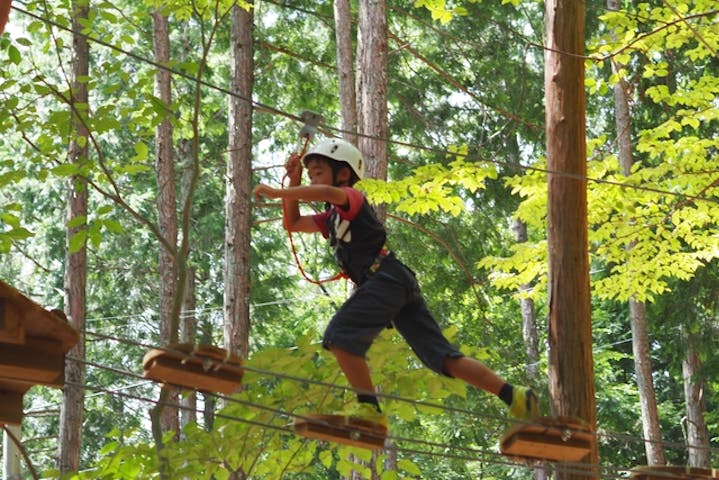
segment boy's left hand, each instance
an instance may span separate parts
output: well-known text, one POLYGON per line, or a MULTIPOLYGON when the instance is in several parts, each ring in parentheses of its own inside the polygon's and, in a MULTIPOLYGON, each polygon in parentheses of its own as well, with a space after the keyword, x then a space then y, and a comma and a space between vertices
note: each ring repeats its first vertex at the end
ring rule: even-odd
POLYGON ((296 153, 292 153, 285 164, 286 174, 290 181, 290 186, 299 185, 301 182, 303 166, 302 165, 302 157, 296 153))
POLYGON ((266 198, 279 198, 278 192, 280 192, 276 189, 263 184, 260 184, 253 188, 253 195, 257 201, 261 201, 263 197, 266 198))

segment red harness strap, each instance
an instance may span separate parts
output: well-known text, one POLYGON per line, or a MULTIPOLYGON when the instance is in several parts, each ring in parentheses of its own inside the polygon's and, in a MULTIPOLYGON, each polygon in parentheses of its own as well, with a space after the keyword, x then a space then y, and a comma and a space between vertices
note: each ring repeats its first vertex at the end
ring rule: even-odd
MULTIPOLYGON (((349 277, 342 271, 338 272, 337 274, 329 278, 323 279, 312 279, 305 271, 300 260, 294 242, 292 232, 285 223, 284 227, 287 231, 292 253, 296 264, 300 272, 305 279, 311 283, 319 285, 349 277)), ((300 158, 304 157, 310 138, 307 136, 300 154, 300 158)), ((287 216, 286 206, 283 199, 282 203, 283 213, 283 224, 287 216)), ((282 182, 282 187, 285 188, 285 180, 288 175, 284 175, 282 182)))

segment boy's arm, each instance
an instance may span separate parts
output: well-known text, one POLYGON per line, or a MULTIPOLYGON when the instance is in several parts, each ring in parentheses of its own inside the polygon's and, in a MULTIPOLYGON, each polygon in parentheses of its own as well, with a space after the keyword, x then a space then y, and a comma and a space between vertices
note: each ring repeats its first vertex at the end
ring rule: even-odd
POLYGON ((279 189, 260 184, 255 187, 253 191, 255 198, 259 201, 262 197, 271 198, 280 198, 285 202, 284 217, 284 225, 287 230, 299 232, 318 232, 319 228, 314 221, 312 216, 300 215, 298 201, 325 202, 344 207, 348 202, 347 194, 342 188, 326 185, 300 185, 279 189))
MULTIPOLYGON (((308 231, 311 226, 307 220, 303 220, 301 225, 297 225, 301 217, 299 207, 299 201, 295 199, 286 198, 282 200, 283 202, 283 225, 287 231, 308 231)), ((303 168, 300 154, 292 153, 285 164, 286 176, 289 181, 289 187, 295 187, 301 185, 302 173, 303 168)))

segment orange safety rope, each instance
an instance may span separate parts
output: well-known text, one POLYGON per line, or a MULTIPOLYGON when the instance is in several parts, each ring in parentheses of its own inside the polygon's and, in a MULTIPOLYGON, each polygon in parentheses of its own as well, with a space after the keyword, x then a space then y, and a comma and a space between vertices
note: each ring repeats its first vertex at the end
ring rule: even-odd
MULTIPOLYGON (((305 279, 311 283, 318 285, 338 280, 343 278, 347 278, 347 275, 341 271, 329 278, 321 279, 315 279, 310 277, 306 272, 303 267, 296 249, 292 232, 285 223, 287 216, 287 208, 284 200, 282 201, 283 217, 283 223, 288 235, 292 253, 296 264, 300 272, 305 279)), ((300 159, 303 157, 306 151, 311 137, 307 135, 302 149, 300 155, 300 159)), ((285 188, 285 180, 288 178, 286 173, 282 180, 282 188, 285 188)))

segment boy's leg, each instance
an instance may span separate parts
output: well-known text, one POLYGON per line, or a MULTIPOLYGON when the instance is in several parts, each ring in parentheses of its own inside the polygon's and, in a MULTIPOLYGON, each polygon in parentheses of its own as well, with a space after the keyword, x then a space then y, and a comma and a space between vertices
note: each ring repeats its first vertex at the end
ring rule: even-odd
POLYGON ((446 357, 444 364, 445 372, 450 375, 497 396, 509 407, 509 415, 517 419, 528 420, 539 416, 538 400, 531 388, 516 386, 506 382, 490 369, 477 360, 469 357, 456 358, 446 357))
POLYGON ((499 397, 509 408, 510 416, 520 419, 529 419, 539 416, 537 398, 531 389, 512 385, 506 382, 490 369, 476 359, 464 356, 449 343, 429 310, 416 282, 409 281, 414 283, 413 299, 402 309, 394 321, 395 326, 425 365, 438 373, 461 379, 471 385, 484 390, 499 397))
POLYGON ((336 313, 325 331, 322 345, 333 354, 351 386, 356 391, 359 403, 368 404, 380 412, 379 404, 374 389, 365 355, 377 335, 389 325, 406 300, 406 291, 402 283, 397 281, 391 275, 378 273, 358 288, 336 313))
POLYGON ((330 352, 335 356, 342 371, 355 391, 357 395, 358 404, 341 413, 348 416, 370 421, 387 427, 387 416, 382 413, 371 379, 369 368, 364 356, 359 356, 336 347, 329 347, 330 352))
POLYGON ((329 349, 336 359, 341 369, 345 375, 349 383, 358 394, 373 394, 374 388, 371 378, 369 368, 367 362, 363 356, 359 356, 336 347, 330 346, 329 349))
POLYGON ((444 370, 448 375, 462 380, 476 387, 498 396, 502 388, 506 382, 484 364, 473 358, 467 357, 454 358, 450 357, 446 357, 444 363, 444 370))

